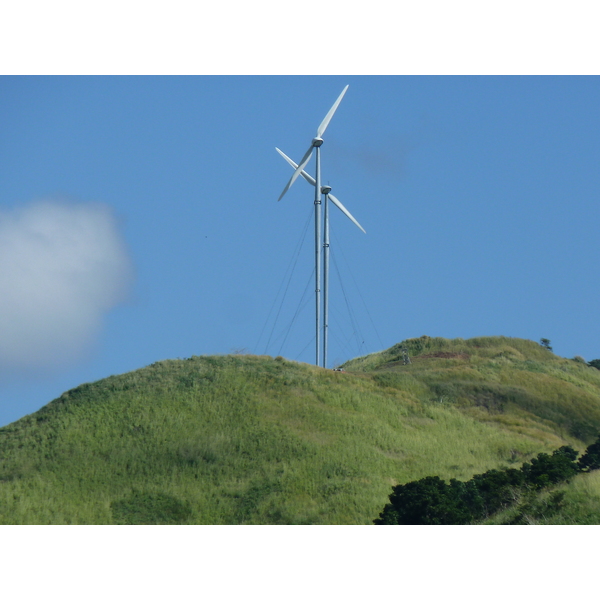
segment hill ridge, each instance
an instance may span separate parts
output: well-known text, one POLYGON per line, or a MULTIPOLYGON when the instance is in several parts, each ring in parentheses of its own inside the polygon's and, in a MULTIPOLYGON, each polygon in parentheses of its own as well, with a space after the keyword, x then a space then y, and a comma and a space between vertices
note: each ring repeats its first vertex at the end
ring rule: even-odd
POLYGON ((489 469, 519 463, 568 443, 581 452, 600 432, 600 371, 578 361, 559 357, 532 341, 501 337, 448 340, 424 336, 401 342, 386 350, 346 362, 343 373, 275 357, 248 355, 193 356, 185 359, 170 359, 71 389, 35 413, 0 429, 0 523, 355 523, 370 524, 383 507, 393 485, 431 475, 464 480, 489 469), (402 364, 402 348, 408 348, 412 364, 402 364))

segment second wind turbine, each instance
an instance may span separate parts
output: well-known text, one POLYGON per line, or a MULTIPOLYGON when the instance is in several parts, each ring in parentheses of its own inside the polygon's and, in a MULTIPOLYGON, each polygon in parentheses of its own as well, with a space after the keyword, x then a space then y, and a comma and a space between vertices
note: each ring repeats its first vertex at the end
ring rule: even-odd
POLYGON ((275 149, 296 169, 277 201, 279 201, 290 188, 296 179, 301 175, 310 183, 315 186, 315 282, 316 344, 316 366, 321 365, 321 280, 321 247, 325 249, 325 255, 323 281, 325 322, 323 340, 323 367, 327 366, 328 311, 328 298, 329 238, 328 202, 329 199, 364 232, 364 230, 360 225, 337 199, 330 194, 331 188, 327 186, 321 187, 320 148, 323 143, 322 136, 349 86, 347 84, 319 126, 309 148, 298 165, 277 148, 275 149), (315 148, 316 152, 316 178, 314 179, 303 170, 310 159, 315 148), (325 238, 323 244, 321 240, 321 194, 325 194, 325 238))

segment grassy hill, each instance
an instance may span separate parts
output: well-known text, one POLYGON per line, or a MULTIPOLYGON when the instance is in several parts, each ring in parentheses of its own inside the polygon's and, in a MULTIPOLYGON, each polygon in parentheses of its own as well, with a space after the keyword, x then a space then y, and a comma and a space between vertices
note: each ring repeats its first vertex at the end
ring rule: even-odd
MULTIPOLYGON (((347 362, 342 373, 267 356, 203 356, 159 362, 142 369, 75 388, 33 414, 0 429, 0 523, 177 523, 370 524, 384 506, 392 486, 430 475, 464 480, 494 467, 517 466, 541 452, 549 452, 567 443, 581 452, 600 433, 600 372, 581 361, 561 358, 534 342, 512 338, 445 339, 424 337, 405 341, 387 350, 347 362), (412 364, 403 365, 402 348, 408 349, 412 364)), ((551 518, 571 522, 600 522, 600 481, 596 473, 578 476, 554 498, 551 518)), ((526 517, 533 521, 542 513, 529 505, 526 517)))
POLYGON ((555 486, 538 494, 534 494, 530 497, 524 496, 514 506, 495 514, 481 523, 485 524, 517 524, 521 525, 536 524, 549 524, 553 525, 564 524, 574 525, 579 524, 600 524, 600 471, 594 471, 589 473, 576 476, 572 481, 555 486))

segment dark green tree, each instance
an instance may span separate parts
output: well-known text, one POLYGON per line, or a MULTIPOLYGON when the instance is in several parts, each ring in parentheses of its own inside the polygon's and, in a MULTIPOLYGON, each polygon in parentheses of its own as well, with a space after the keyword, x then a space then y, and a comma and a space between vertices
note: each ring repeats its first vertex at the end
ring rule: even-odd
POLYGON ((485 517, 514 502, 517 496, 517 490, 521 488, 525 482, 524 474, 519 470, 511 468, 509 469, 493 469, 481 474, 475 475, 471 480, 477 491, 481 500, 481 511, 478 517, 485 517))
POLYGON ((600 359, 595 359, 590 361, 587 363, 589 367, 590 366, 600 370, 600 359))
POLYGON ((578 462, 579 471, 586 472, 600 468, 600 436, 597 441, 587 447, 586 451, 580 458, 578 462))
POLYGON ((551 456, 545 453, 538 454, 537 458, 533 458, 530 463, 524 463, 521 469, 525 477, 526 482, 535 488, 540 488, 567 480, 576 474, 578 470, 578 465, 575 461, 579 452, 568 446, 564 446, 554 451, 551 456))
POLYGON ((550 345, 550 340, 545 338, 541 338, 540 343, 540 345, 549 350, 552 351, 552 347, 550 345))
POLYGON ((449 485, 435 475, 394 487, 389 502, 374 523, 380 525, 431 525, 462 524, 467 523, 471 520, 471 516, 466 506, 460 497, 464 484, 455 480, 449 485))
POLYGON ((476 476, 464 483, 453 478, 448 485, 436 475, 393 487, 389 502, 374 523, 382 525, 428 525, 464 524, 480 520, 516 502, 523 491, 531 488, 535 490, 567 480, 579 471, 600 468, 600 439, 589 447, 584 456, 576 463, 578 452, 569 446, 562 446, 551 454, 541 453, 529 463, 524 463, 520 469, 508 468, 490 470, 476 476))

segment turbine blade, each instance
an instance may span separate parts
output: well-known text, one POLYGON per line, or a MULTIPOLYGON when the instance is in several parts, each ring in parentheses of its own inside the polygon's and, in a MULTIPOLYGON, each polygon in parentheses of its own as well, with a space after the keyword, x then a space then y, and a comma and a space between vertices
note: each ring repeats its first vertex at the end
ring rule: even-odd
MULTIPOLYGON (((299 166, 290 158, 284 153, 280 149, 276 148, 277 152, 295 169, 299 166)), ((309 175, 306 171, 302 170, 301 173, 302 177, 312 185, 316 187, 316 182, 314 178, 309 175)))
POLYGON ((364 229, 350 213, 343 205, 338 199, 331 194, 328 194, 328 198, 351 220, 354 224, 366 234, 366 232, 364 229))
POLYGON ((303 157, 300 163, 296 168, 294 173, 278 199, 278 202, 289 189, 295 181, 300 174, 304 167, 308 162, 311 158, 313 149, 312 143, 308 150, 303 157))
POLYGON ((319 138, 323 135, 330 121, 338 107, 341 101, 349 86, 350 85, 346 85, 342 92, 321 123, 317 131, 316 137, 319 138))

